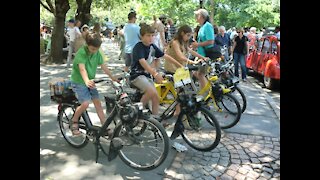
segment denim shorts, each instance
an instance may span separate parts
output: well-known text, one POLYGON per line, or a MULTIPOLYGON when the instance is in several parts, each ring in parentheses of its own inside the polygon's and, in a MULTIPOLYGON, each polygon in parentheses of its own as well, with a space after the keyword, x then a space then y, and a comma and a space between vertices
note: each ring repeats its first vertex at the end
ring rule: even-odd
POLYGON ((99 94, 96 88, 91 89, 87 87, 87 86, 83 84, 79 84, 75 83, 72 82, 71 84, 73 91, 74 91, 79 102, 79 103, 83 103, 83 102, 92 100, 93 99, 99 99, 99 94))

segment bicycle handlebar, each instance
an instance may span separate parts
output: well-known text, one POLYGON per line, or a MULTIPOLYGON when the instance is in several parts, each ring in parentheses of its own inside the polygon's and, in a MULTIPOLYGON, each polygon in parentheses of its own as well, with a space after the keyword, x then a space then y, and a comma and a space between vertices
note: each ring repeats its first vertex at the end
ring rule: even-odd
MULTIPOLYGON (((92 80, 94 81, 94 83, 106 82, 112 84, 113 87, 118 90, 122 90, 122 87, 120 83, 116 82, 106 78, 98 78, 100 79, 96 79, 92 80)), ((120 80, 123 78, 118 78, 118 80, 120 80)))
POLYGON ((191 71, 195 71, 199 69, 199 67, 197 66, 191 65, 187 65, 187 68, 191 71))

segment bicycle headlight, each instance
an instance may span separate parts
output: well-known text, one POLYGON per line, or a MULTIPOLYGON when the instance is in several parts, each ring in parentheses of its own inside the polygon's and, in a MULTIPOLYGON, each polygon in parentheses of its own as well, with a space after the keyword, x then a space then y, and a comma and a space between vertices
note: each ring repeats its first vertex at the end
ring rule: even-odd
POLYGON ((196 102, 199 102, 203 100, 204 99, 203 96, 199 95, 197 95, 196 98, 196 102))
POLYGON ((125 123, 133 122, 137 119, 138 115, 137 108, 134 106, 129 105, 127 106, 126 106, 120 109, 119 114, 120 119, 125 123))

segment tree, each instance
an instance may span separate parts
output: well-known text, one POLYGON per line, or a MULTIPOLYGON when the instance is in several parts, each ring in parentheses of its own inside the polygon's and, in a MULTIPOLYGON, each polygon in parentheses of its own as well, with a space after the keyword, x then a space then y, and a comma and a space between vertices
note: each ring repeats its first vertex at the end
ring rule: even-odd
POLYGON ((70 8, 69 1, 67 0, 55 0, 54 2, 54 6, 51 0, 46 0, 44 4, 44 0, 40 0, 40 4, 46 9, 53 14, 55 18, 54 27, 52 32, 51 45, 51 49, 49 57, 46 59, 46 63, 55 63, 59 64, 63 63, 63 50, 62 52, 63 47, 64 31, 65 24, 66 14, 70 8))
POLYGON ((77 9, 76 17, 75 17, 76 19, 81 21, 82 24, 88 24, 91 19, 92 19, 92 15, 90 13, 91 8, 92 0, 76 0, 78 8, 77 9))

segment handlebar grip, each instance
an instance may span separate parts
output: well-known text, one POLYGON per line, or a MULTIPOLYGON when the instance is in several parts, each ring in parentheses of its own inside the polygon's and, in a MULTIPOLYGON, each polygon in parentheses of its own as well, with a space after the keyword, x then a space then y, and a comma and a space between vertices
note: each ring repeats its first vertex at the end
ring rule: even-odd
POLYGON ((200 68, 198 66, 188 65, 187 66, 190 71, 197 70, 200 68))
POLYGON ((94 79, 94 81, 93 79, 94 83, 99 83, 105 81, 104 79, 94 79))

